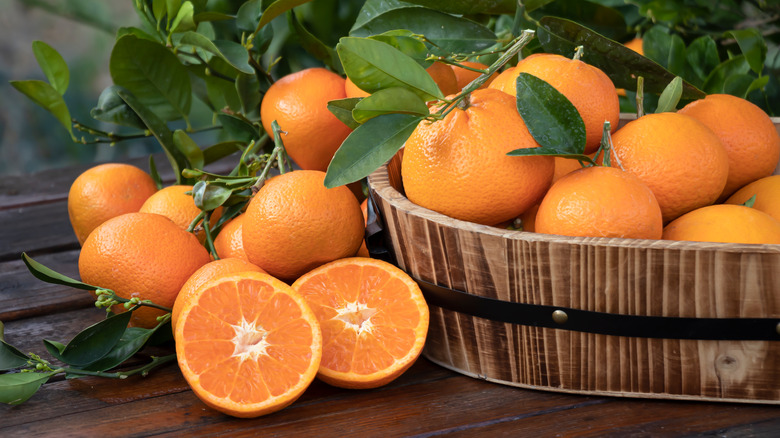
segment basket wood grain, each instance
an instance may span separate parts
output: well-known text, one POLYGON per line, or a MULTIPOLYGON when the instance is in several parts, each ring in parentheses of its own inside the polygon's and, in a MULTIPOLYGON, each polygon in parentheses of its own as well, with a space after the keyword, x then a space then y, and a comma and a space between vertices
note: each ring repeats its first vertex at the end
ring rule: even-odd
MULTIPOLYGON (((750 245, 605 238, 565 237, 501 229, 457 220, 413 204, 404 196, 400 176, 400 155, 368 177, 369 189, 384 222, 386 243, 400 267, 416 278, 475 295, 513 302, 557 306, 594 311, 633 315, 708 318, 780 318, 780 245, 750 245)), ((498 322, 431 306, 431 320, 424 356, 442 366, 473 377, 518 387, 596 395, 780 404, 780 341, 736 341, 640 338, 587 333, 498 322)))

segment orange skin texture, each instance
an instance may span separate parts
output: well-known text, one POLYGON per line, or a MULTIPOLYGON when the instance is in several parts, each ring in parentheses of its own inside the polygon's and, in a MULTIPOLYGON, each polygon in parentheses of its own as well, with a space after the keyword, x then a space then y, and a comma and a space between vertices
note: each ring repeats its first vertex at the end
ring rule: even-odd
POLYGON ((780 222, 762 211, 741 205, 723 204, 717 204, 700 208, 681 216, 664 227, 663 239, 708 242, 740 243, 749 244, 780 244, 780 222))
POLYGON ((553 54, 533 54, 520 61, 516 67, 511 67, 504 71, 491 83, 490 88, 495 88, 516 97, 516 80, 520 73, 528 73, 544 80, 569 99, 579 112, 585 124, 586 138, 585 154, 594 153, 600 145, 604 121, 610 121, 612 131, 618 126, 620 112, 618 95, 613 83, 603 71, 584 62, 553 54))
POLYGON ((157 187, 151 176, 139 168, 128 164, 108 163, 95 166, 85 171, 76 178, 70 188, 68 196, 68 213, 70 222, 78 241, 82 245, 90 233, 98 226, 107 220, 125 213, 137 212, 148 198, 157 191, 157 187))
MULTIPOLYGON (((194 235, 183 230, 169 219, 158 214, 142 213, 128 213, 108 220, 95 229, 86 240, 80 252, 78 264, 81 280, 88 284, 112 290, 125 299, 138 297, 166 307, 172 307, 181 287, 196 270, 210 261, 210 256, 194 235)), ((145 307, 133 312, 130 325, 148 328, 157 326, 156 318, 164 314, 161 310, 145 307)), ((112 310, 117 313, 127 310, 121 305, 115 305, 112 310)))
POLYGON ((222 227, 221 231, 213 241, 216 252, 220 258, 237 258, 249 261, 243 246, 242 231, 243 223, 245 219, 245 215, 239 215, 232 219, 222 227))
POLYGON ((574 171, 554 183, 540 204, 535 221, 535 232, 571 236, 633 238, 640 239, 659 239, 662 234, 663 224, 661 210, 651 190, 635 176, 618 168, 595 166, 574 171))
POLYGON ((506 156, 507 152, 520 148, 538 147, 515 108, 515 98, 505 93, 488 88, 472 92, 465 110, 456 107, 442 120, 430 123, 421 122, 405 144, 402 165, 402 180, 407 197, 416 204, 457 219, 488 225, 495 225, 515 218, 541 199, 551 182, 554 169, 553 158, 544 156, 522 157, 506 156))
POLYGON ((326 171, 334 154, 351 130, 327 109, 327 101, 346 98, 345 79, 338 75, 323 68, 310 68, 284 76, 274 83, 265 94, 261 104, 261 114, 262 124, 266 132, 273 138, 272 122, 276 120, 283 132, 281 138, 291 159, 303 169, 326 171))
POLYGON ((719 137, 728 154, 729 168, 728 180, 718 200, 723 201, 740 188, 754 181, 772 174, 780 159, 780 136, 770 118, 762 109, 746 99, 724 94, 713 94, 690 103, 677 112, 688 115, 700 121, 719 137))
POLYGON ((187 300, 197 292, 197 290, 210 281, 223 276, 235 274, 242 272, 252 271, 266 273, 262 269, 257 266, 252 264, 245 260, 237 258, 224 258, 212 261, 202 266, 191 275, 180 289, 172 308, 171 321, 173 330, 175 330, 183 304, 187 300))
POLYGON ((654 193, 658 201, 666 223, 692 210, 714 203, 723 191, 728 175, 728 158, 725 149, 719 139, 710 129, 691 117, 677 113, 647 114, 628 123, 612 136, 614 146, 611 155, 613 165, 617 163, 616 156, 624 169, 638 176, 654 193))
POLYGON ((174 331, 177 359, 181 373, 197 397, 211 408, 234 417, 252 418, 276 412, 290 405, 303 394, 315 379, 322 355, 322 333, 316 317, 303 298, 289 286, 267 274, 249 271, 220 277, 209 282, 199 289, 183 303, 179 321, 174 331))
POLYGON ((752 208, 765 212, 780 222, 780 175, 772 175, 753 182, 740 189, 728 198, 725 202, 727 204, 743 204, 755 195, 756 197, 752 208))
POLYGON ((250 262, 262 268, 270 274, 284 281, 292 281, 315 267, 334 260, 355 255, 360 247, 364 234, 365 224, 358 201, 346 185, 328 189, 324 185, 325 172, 316 171, 292 171, 270 179, 251 200, 245 213, 246 217, 242 232, 244 248, 250 262))
MULTIPOLYGON (((478 77, 481 76, 481 73, 466 69, 456 65, 450 65, 456 77, 459 89, 461 90, 478 77)), ((484 70, 488 68, 488 65, 473 61, 465 61, 459 63, 466 66, 484 70)), ((492 81, 498 76, 497 72, 488 78, 486 82, 479 87, 478 89, 487 88, 492 81)))
POLYGON ((302 295, 316 315, 322 329, 323 341, 322 359, 317 376, 320 380, 337 387, 356 389, 376 388, 388 384, 404 373, 418 358, 424 345, 429 324, 429 310, 418 284, 403 271, 387 262, 368 258, 353 257, 334 261, 306 273, 293 284, 292 288, 302 295))
MULTIPOLYGON (((172 185, 161 189, 147 199, 138 211, 146 213, 156 213, 167 217, 183 229, 187 230, 192 221, 202 212, 195 204, 193 197, 187 193, 194 188, 190 185, 172 185)), ((213 228, 221 216, 222 207, 218 207, 212 214, 210 219, 210 223, 213 228)), ((205 240, 205 232, 201 230, 194 234, 202 244, 205 240)))

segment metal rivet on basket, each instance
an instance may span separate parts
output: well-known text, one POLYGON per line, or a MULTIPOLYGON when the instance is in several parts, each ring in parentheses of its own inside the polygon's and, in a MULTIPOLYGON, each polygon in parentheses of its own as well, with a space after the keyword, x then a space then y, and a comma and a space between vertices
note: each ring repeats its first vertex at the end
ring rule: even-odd
POLYGON ((557 323, 558 324, 562 324, 566 323, 568 319, 568 315, 562 310, 555 310, 552 314, 553 321, 557 323))

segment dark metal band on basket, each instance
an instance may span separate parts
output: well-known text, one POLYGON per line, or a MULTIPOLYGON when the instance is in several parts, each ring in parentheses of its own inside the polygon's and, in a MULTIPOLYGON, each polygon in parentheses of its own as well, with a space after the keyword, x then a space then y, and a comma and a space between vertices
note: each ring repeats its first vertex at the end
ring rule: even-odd
MULTIPOLYGON (((780 318, 702 318, 646 316, 606 313, 570 308, 503 301, 448 288, 416 278, 428 304, 465 314, 495 321, 532 326, 627 337, 708 340, 747 340, 780 341, 780 318)), ((373 198, 370 193, 368 201, 368 216, 366 234, 366 242, 371 257, 394 262, 383 241, 383 225, 373 198)))

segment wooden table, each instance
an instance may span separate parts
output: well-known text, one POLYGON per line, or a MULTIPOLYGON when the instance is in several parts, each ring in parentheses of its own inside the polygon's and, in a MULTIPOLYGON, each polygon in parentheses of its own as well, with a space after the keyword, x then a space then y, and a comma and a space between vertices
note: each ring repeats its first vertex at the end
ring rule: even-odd
MULTIPOLYGON (((444 369, 422 358, 407 373, 385 387, 373 390, 343 390, 315 381, 299 400, 280 412, 256 419, 238 419, 225 416, 205 406, 189 389, 174 362, 152 372, 146 377, 134 376, 122 381, 103 378, 62 379, 49 381, 30 400, 19 406, 0 405, 0 437, 45 436, 147 436, 151 435, 192 436, 210 435, 315 436, 506 436, 655 436, 706 435, 729 436, 780 436, 780 410, 776 406, 594 397, 519 389, 475 379, 444 369)), ((40 282, 28 272, 19 255, 24 252, 59 272, 78 278, 77 262, 80 249, 69 224, 66 206, 67 191, 75 176, 89 166, 80 166, 21 177, 0 178, 0 320, 5 324, 5 340, 25 352, 35 352, 47 357, 42 338, 66 342, 77 332, 104 317, 104 311, 95 308, 91 297, 87 292, 40 282)), ((145 169, 145 158, 131 161, 145 169)))

